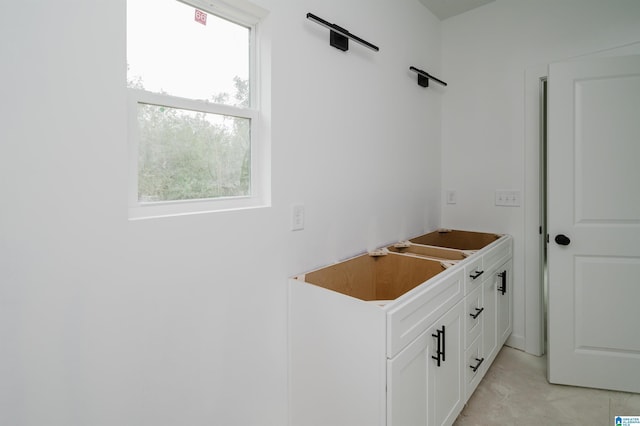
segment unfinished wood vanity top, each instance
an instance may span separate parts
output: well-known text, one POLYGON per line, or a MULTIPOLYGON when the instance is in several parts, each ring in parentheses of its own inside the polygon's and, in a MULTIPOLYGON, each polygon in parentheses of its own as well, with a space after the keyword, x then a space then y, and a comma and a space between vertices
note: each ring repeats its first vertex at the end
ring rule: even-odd
POLYGON ((394 300, 409 291, 445 270, 445 268, 440 262, 428 259, 406 256, 390 252, 387 256, 371 256, 366 254, 296 277, 299 280, 366 301, 383 300, 394 300))
POLYGON ((477 232, 441 229, 383 249, 381 255, 364 254, 295 277, 295 279, 365 301, 383 301, 387 303, 396 299, 476 252, 499 239, 501 235, 477 232))
POLYGON ((409 241, 414 244, 442 247, 460 250, 479 250, 489 245, 501 237, 501 235, 489 233, 444 229, 440 229, 421 236, 410 239, 409 241))

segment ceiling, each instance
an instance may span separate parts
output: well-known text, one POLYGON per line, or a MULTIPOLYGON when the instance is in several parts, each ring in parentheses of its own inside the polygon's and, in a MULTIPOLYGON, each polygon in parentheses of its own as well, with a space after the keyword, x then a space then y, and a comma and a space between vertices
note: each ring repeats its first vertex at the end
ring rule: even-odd
POLYGON ((419 0, 425 6, 437 17, 441 20, 444 20, 450 17, 461 14, 468 11, 492 2, 496 0, 419 0))

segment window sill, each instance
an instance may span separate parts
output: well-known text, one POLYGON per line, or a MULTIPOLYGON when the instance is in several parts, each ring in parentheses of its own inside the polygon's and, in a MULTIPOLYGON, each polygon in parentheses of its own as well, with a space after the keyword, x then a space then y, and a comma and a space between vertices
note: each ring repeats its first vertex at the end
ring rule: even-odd
POLYGON ((257 198, 251 197, 228 197, 219 199, 194 200, 150 203, 141 203, 137 205, 129 207, 129 219, 130 221, 168 217, 175 217, 192 215, 197 214, 204 214, 233 211, 270 207, 269 203, 257 198))

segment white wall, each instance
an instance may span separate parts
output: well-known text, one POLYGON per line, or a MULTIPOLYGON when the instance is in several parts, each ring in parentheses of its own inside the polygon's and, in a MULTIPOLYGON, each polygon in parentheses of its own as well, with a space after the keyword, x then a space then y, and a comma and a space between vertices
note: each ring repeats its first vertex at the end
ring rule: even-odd
MULTIPOLYGON (((535 172, 530 168, 537 168, 536 147, 526 146, 526 142, 536 144, 536 138, 526 133, 537 132, 537 127, 529 121, 538 113, 525 96, 526 74, 530 77, 550 63, 640 41, 640 2, 633 0, 542 0, 538 1, 514 0, 497 0, 488 5, 442 22, 443 40, 443 78, 450 84, 443 99, 442 150, 443 189, 457 189, 458 201, 455 205, 442 205, 443 226, 511 233, 514 237, 515 304, 514 313, 514 331, 509 343, 517 347, 534 351, 529 343, 538 328, 535 324, 535 293, 530 286, 536 286, 535 274, 536 243, 538 222, 531 215, 537 215, 537 194, 527 194, 527 188, 536 190, 535 172), (494 191, 499 189, 522 190, 523 205, 518 208, 494 206, 494 191)), ((528 95, 538 96, 534 88, 528 95)))
POLYGON ((372 1, 311 1, 261 0, 257 3, 271 11, 264 25, 271 56, 272 208, 130 222, 127 217, 127 163, 125 69, 125 0, 55 1, 0 2, 0 195, 0 425, 24 425, 286 425, 286 277, 440 225, 440 131, 442 90, 418 88, 410 64, 440 74, 440 23, 415 0, 372 1), (345 27, 380 47, 378 54, 354 44, 346 54, 328 46, 329 31, 304 18, 309 11, 345 27), (306 230, 290 232, 290 205, 302 201, 306 207, 306 230))

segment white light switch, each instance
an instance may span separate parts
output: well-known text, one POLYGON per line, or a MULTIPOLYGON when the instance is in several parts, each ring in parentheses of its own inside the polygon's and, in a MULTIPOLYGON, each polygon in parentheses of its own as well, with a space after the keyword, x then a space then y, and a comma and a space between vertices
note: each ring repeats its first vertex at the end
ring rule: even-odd
POLYGON ((456 204, 457 202, 457 194, 455 190, 447 190, 446 193, 446 203, 449 204, 456 204))
POLYGON ((291 231, 301 230, 305 229, 304 228, 304 214, 305 216, 304 204, 296 204, 292 206, 292 224, 291 231))
POLYGON ((500 206, 517 207, 521 205, 521 195, 520 191, 500 191, 496 190, 495 193, 495 205, 500 206))

